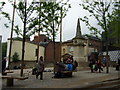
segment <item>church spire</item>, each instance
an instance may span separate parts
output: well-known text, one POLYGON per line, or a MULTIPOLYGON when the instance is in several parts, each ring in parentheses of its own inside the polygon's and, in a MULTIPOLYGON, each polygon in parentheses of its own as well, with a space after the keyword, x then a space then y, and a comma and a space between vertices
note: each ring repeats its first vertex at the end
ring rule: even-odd
POLYGON ((74 37, 79 38, 81 37, 81 30, 79 18, 78 19, 76 31, 76 36, 74 37))

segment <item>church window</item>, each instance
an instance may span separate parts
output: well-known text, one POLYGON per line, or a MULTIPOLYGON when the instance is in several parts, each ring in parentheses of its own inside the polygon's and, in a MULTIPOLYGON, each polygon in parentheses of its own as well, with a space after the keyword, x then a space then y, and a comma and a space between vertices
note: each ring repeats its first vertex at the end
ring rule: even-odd
POLYGON ((76 43, 77 43, 77 40, 73 41, 76 43))

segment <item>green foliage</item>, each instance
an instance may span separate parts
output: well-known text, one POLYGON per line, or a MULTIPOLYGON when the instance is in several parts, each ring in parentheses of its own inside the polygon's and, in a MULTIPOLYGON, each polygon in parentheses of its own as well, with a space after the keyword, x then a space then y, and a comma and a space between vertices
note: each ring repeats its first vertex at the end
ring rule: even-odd
POLYGON ((55 37, 56 36, 58 31, 59 26, 61 22, 61 17, 64 18, 68 9, 68 8, 71 6, 66 4, 68 3, 62 3, 62 5, 61 2, 57 2, 53 1, 55 2, 47 2, 35 3, 36 7, 35 9, 38 17, 36 18, 37 17, 30 19, 32 20, 29 20, 33 22, 30 22, 29 30, 33 28, 34 26, 35 30, 34 28, 35 31, 40 31, 45 32, 48 37, 52 39, 53 33, 55 37), (66 9, 65 6, 68 6, 66 9), (54 33, 53 31, 54 28, 54 33), (60 3, 61 5, 60 7, 60 3), (39 26, 40 24, 40 28, 39 26))
POLYGON ((0 2, 0 11, 1 13, 3 6, 7 3, 3 2, 0 2))
POLYGON ((107 31, 109 27, 110 16, 111 16, 110 10, 110 6, 113 5, 113 2, 109 1, 103 2, 105 1, 99 0, 95 0, 91 2, 92 1, 84 0, 82 5, 81 3, 80 6, 82 6, 84 10, 88 11, 90 15, 87 17, 86 15, 84 18, 80 18, 81 21, 85 22, 86 25, 91 32, 91 34, 97 37, 99 33, 100 36, 101 34, 103 29, 105 31, 107 31), (95 18, 96 19, 98 23, 96 24, 99 26, 94 26, 89 22, 89 18, 95 18), (96 27, 100 26, 102 29, 102 30, 100 30, 96 27))
POLYGON ((9 14, 5 12, 1 12, 2 15, 4 15, 4 17, 8 18, 9 21, 10 19, 10 18, 9 14))
POLYGON ((112 33, 108 36, 111 37, 115 38, 116 42, 114 45, 118 47, 120 47, 120 0, 119 2, 115 2, 114 7, 114 11, 112 13, 110 24, 110 28, 112 29, 113 33, 112 33))
MULTIPOLYGON (((11 22, 10 17, 10 15, 6 12, 5 12, 2 10, 4 6, 6 3, 4 2, 0 2, 0 15, 9 21, 9 24, 11 22)), ((9 27, 8 23, 4 23, 4 25, 6 28, 10 28, 9 27)), ((0 18, 1 20, 1 16, 0 18)))
POLYGON ((16 51, 12 57, 13 62, 16 62, 20 60, 19 57, 18 53, 16 51))
MULTIPOLYGON (((69 3, 68 5, 67 2, 70 0, 68 0, 65 2, 64 2, 61 0, 59 2, 55 1, 54 2, 50 1, 49 3, 49 1, 43 2, 36 2, 33 0, 31 2, 27 2, 27 6, 26 11, 27 15, 26 22, 26 35, 30 37, 32 35, 39 31, 44 32, 45 32, 48 37, 51 37, 53 34, 53 20, 54 22, 54 29, 55 35, 53 36, 56 36, 59 28, 60 22, 61 24, 61 19, 65 17, 66 16, 66 12, 69 10, 67 9, 71 7, 69 3)), ((16 5, 13 5, 13 1, 9 0, 8 0, 9 2, 14 7, 15 7, 17 13, 23 23, 24 23, 25 13, 25 9, 24 11, 25 7, 24 0, 19 0, 16 5)), ((18 37, 23 36, 23 30, 20 28, 22 27, 15 24, 14 30, 16 33, 18 37)), ((4 12, 1 12, 4 17, 9 18, 7 19, 11 22, 10 18, 8 13, 4 12)), ((4 25, 8 28, 9 27, 8 24, 6 24, 4 25)))
POLYGON ((92 17, 92 18, 94 17, 98 22, 98 26, 99 26, 105 31, 104 34, 105 38, 104 39, 105 42, 109 42, 105 40, 108 39, 106 38, 113 39, 117 42, 113 44, 118 47, 120 46, 120 1, 116 1, 112 2, 113 1, 107 1, 105 2, 100 0, 91 2, 86 0, 86 1, 83 2, 85 3, 80 5, 84 8, 82 9, 84 9, 90 13, 90 16, 88 17, 84 16, 86 17, 80 19, 87 24, 85 25, 89 27, 87 28, 91 31, 92 31, 93 36, 95 33, 95 36, 98 32, 100 35, 102 30, 98 30, 97 27, 92 26, 90 22, 89 23, 89 18, 92 17), (110 7, 112 6, 113 8, 110 7))
POLYGON ((99 39, 100 41, 101 38, 93 36, 93 35, 88 34, 84 34, 83 36, 89 38, 99 39))
POLYGON ((7 46, 7 42, 3 43, 2 44, 2 60, 5 56, 6 58, 7 46))

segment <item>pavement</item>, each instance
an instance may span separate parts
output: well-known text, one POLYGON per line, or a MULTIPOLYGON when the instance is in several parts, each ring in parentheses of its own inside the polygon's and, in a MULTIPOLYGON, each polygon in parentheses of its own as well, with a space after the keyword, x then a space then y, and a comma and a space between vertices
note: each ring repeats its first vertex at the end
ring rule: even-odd
MULTIPOLYGON (((109 69, 109 73, 106 73, 106 68, 104 68, 104 71, 100 73, 99 72, 91 73, 90 70, 85 70, 74 72, 73 73, 73 77, 65 78, 51 78, 54 76, 53 72, 44 72, 44 75, 43 80, 37 79, 36 80, 35 75, 32 75, 32 69, 24 69, 23 73, 29 73, 29 78, 25 80, 16 80, 15 78, 14 82, 14 86, 12 87, 7 87, 6 84, 6 79, 2 79, 2 88, 69 88, 67 89, 74 88, 81 88, 88 85, 93 84, 104 81, 113 79, 120 78, 119 73, 120 75, 119 71, 116 71, 115 68, 111 67, 109 69)), ((10 73, 7 75, 16 76, 20 76, 20 70, 11 70, 15 73, 10 73)), ((46 68, 46 70, 53 70, 53 68, 46 68)))

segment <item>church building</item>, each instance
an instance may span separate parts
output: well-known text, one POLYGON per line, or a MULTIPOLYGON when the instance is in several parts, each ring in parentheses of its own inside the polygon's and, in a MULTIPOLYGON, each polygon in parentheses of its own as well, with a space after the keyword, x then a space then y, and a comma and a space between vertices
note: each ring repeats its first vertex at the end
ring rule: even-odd
POLYGON ((70 54, 73 55, 74 60, 76 60, 80 63, 84 62, 88 62, 88 57, 91 52, 99 52, 101 49, 101 40, 95 37, 89 37, 82 35, 81 30, 80 22, 78 18, 76 32, 76 36, 70 40, 66 41, 62 43, 62 55, 66 54, 70 54))

